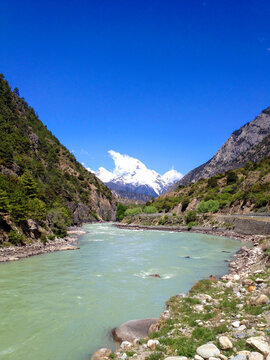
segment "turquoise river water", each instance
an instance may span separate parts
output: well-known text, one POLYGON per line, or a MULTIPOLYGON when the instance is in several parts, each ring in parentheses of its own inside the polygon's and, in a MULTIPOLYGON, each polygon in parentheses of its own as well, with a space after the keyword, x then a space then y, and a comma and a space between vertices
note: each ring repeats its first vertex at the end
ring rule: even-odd
POLYGON ((171 296, 181 292, 187 292, 195 281, 213 274, 220 275, 226 272, 228 264, 223 260, 230 258, 241 246, 240 241, 202 234, 155 231, 139 231, 118 229, 111 224, 88 224, 83 227, 88 232, 79 239, 80 250, 51 253, 0 265, 0 359, 13 360, 86 360, 93 351, 100 347, 114 347, 109 334, 112 328, 128 320, 149 317, 158 317, 164 308, 164 302, 171 296), (148 277, 152 273, 159 273, 162 278, 148 277))

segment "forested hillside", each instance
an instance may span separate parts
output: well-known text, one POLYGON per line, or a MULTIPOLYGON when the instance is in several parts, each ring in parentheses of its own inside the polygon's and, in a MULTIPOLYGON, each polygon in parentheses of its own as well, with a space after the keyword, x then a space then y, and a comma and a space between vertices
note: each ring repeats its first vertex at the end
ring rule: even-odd
POLYGON ((22 244, 31 240, 39 238, 45 241, 49 238, 66 236, 66 227, 72 224, 79 224, 84 221, 111 220, 115 215, 115 201, 111 192, 103 183, 85 169, 75 158, 42 123, 35 112, 20 95, 16 88, 13 92, 2 74, 0 80, 0 245, 4 243, 22 244))

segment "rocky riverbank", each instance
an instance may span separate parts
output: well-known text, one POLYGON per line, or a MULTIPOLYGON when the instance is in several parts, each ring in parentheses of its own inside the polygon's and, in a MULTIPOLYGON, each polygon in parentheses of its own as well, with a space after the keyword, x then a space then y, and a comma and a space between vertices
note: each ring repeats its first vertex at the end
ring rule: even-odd
POLYGON ((270 238, 265 238, 251 248, 245 246, 241 248, 230 263, 230 273, 218 279, 212 274, 209 279, 202 280, 195 284, 187 294, 178 294, 170 298, 166 304, 166 309, 158 320, 150 323, 148 331, 148 337, 141 339, 135 338, 138 331, 139 322, 129 322, 114 330, 114 334, 118 334, 117 341, 121 333, 121 341, 115 353, 108 349, 101 349, 92 355, 92 360, 101 360, 108 359, 125 360, 131 358, 135 360, 186 360, 190 359, 197 360, 225 360, 229 359, 238 360, 270 360, 270 238), (128 330, 126 339, 123 331, 126 327, 128 330), (134 335, 132 338, 132 327, 134 327, 134 335))
POLYGON ((58 251, 73 250, 80 249, 77 245, 78 237, 86 233, 83 229, 76 227, 72 228, 69 228, 68 232, 68 236, 64 238, 58 238, 54 240, 49 240, 45 243, 41 241, 37 241, 31 244, 23 246, 13 246, 0 248, 0 262, 15 261, 24 258, 32 256, 37 255, 58 251))

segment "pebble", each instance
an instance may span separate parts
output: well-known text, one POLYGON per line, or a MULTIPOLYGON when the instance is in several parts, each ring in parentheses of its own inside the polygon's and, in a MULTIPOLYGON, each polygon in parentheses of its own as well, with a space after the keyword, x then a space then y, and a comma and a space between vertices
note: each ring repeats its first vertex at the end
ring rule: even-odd
POLYGON ((246 328, 246 326, 244 325, 242 325, 238 327, 237 331, 244 331, 246 328))
POLYGON ((258 352, 251 352, 249 355, 249 360, 263 360, 264 358, 262 354, 258 352))
POLYGON ((247 360, 247 359, 246 355, 242 354, 240 354, 236 355, 234 358, 233 356, 233 360, 247 360))
POLYGON ((269 300, 267 296, 263 294, 259 295, 259 296, 255 298, 251 298, 250 302, 251 302, 252 305, 260 305, 267 304, 269 300))
POLYGON ((183 356, 170 356, 166 358, 164 359, 166 360, 187 360, 187 357, 183 356))
POLYGON ((123 355, 121 357, 122 360, 128 359, 126 358, 128 357, 126 353, 123 353, 123 355))
POLYGON ((151 350, 155 350, 156 346, 160 344, 158 340, 154 340, 150 339, 149 341, 148 339, 147 346, 147 347, 151 349, 151 350))
POLYGON ((232 325, 233 327, 238 328, 240 325, 240 321, 236 320, 238 321, 233 322, 232 325))
POLYGON ((120 346, 122 350, 123 349, 130 348, 132 345, 129 341, 123 341, 120 346))
POLYGON ((260 284, 264 282, 264 279, 260 278, 256 278, 258 279, 255 279, 255 282, 258 284, 260 284))
POLYGON ((263 336, 259 336, 257 337, 253 337, 249 338, 246 340, 247 344, 251 345, 254 348, 259 351, 266 356, 267 355, 270 353, 270 346, 267 342, 265 338, 263 336))
POLYGON ((236 332, 235 334, 234 332, 234 337, 240 339, 242 339, 246 337, 246 333, 244 332, 236 332))
POLYGON ((237 304, 236 307, 237 308, 240 310, 241 310, 245 307, 244 306, 243 304, 237 304))
POLYGON ((202 356, 201 358, 201 356, 196 354, 194 357, 195 360, 204 360, 202 356))
POLYGON ((222 360, 227 360, 228 358, 223 354, 219 354, 219 358, 222 360))
POLYGON ((220 336, 218 340, 219 340, 220 347, 224 350, 231 349, 233 347, 232 343, 228 337, 226 336, 220 336))
POLYGON ((196 351, 198 355, 199 355, 205 359, 209 359, 210 357, 214 357, 219 356, 220 352, 219 350, 214 344, 208 343, 209 344, 205 344, 199 347, 198 347, 196 351))

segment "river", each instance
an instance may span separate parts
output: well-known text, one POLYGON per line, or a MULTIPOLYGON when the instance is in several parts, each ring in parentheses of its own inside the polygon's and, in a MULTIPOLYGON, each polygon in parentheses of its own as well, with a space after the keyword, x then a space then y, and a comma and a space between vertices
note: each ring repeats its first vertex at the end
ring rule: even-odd
POLYGON ((128 320, 149 317, 158 317, 164 308, 164 303, 169 297, 178 293, 187 292, 194 282, 211 274, 222 275, 227 271, 228 265, 224 260, 229 258, 242 246, 239 241, 210 235, 159 231, 139 231, 118 229, 111 224, 87 224, 82 227, 88 232, 79 239, 80 250, 50 253, 33 257, 14 262, 0 264, 0 359, 15 360, 19 359, 28 360, 87 360, 91 353, 100 347, 113 347, 114 345, 109 335, 112 328, 128 320), (154 273, 160 274, 161 278, 148 277, 154 273))

